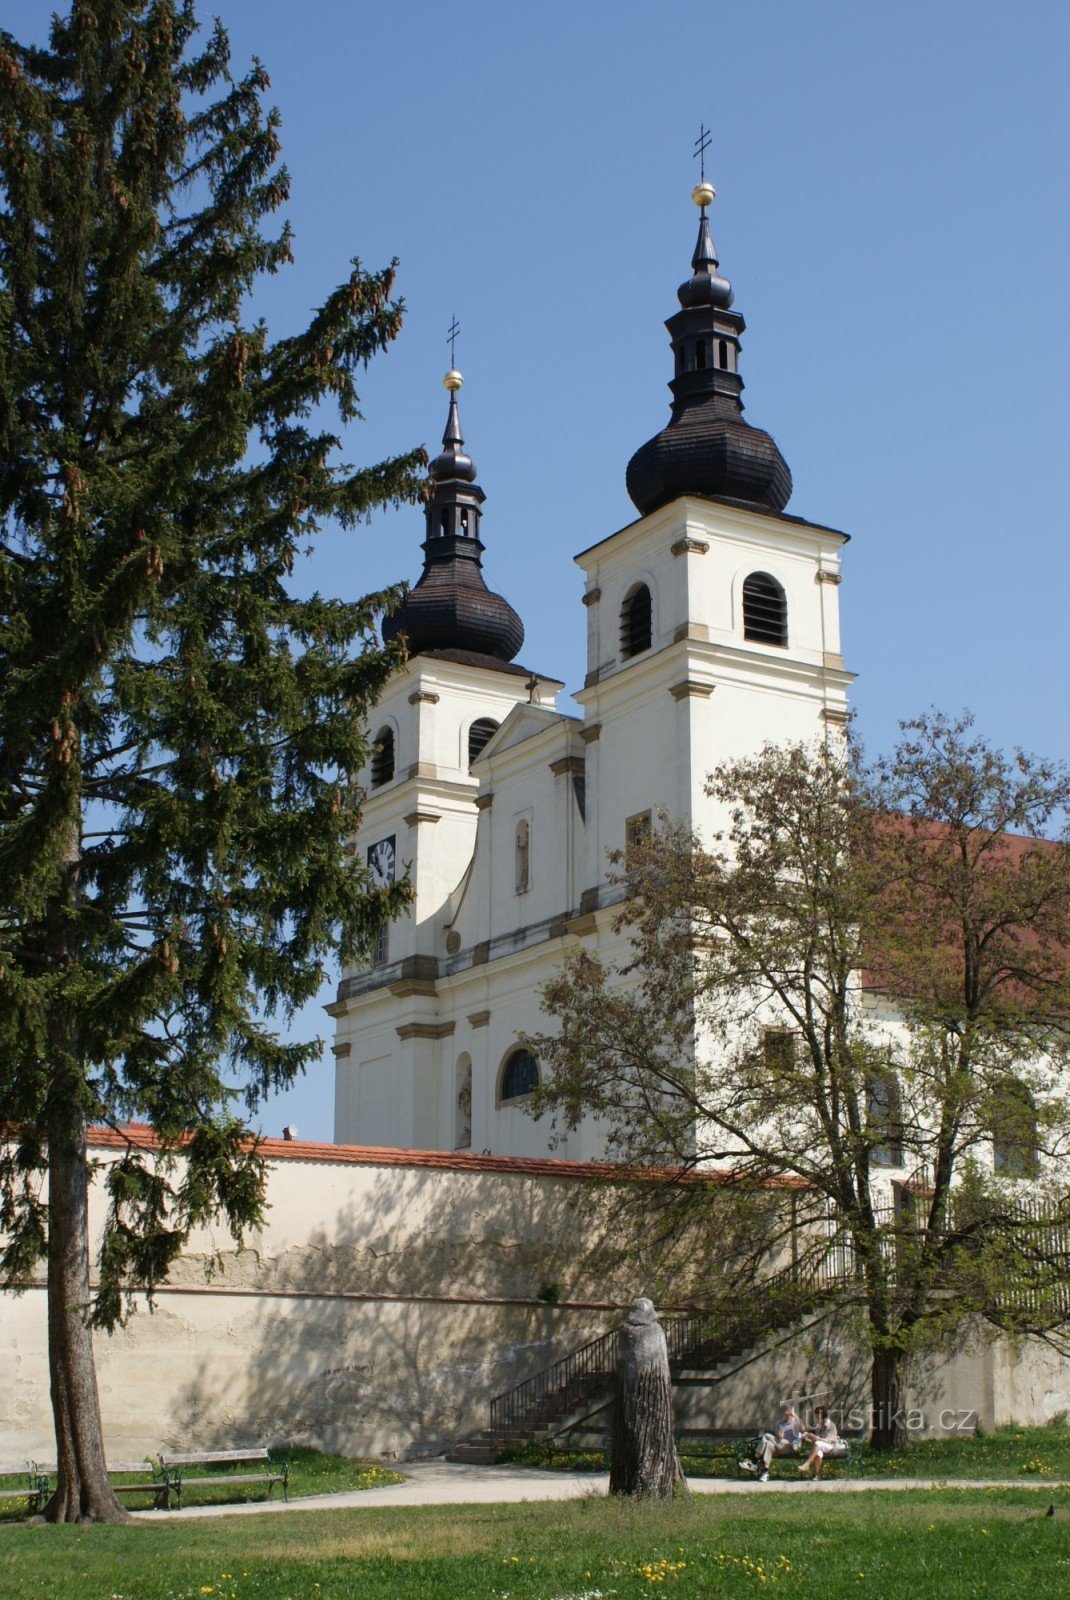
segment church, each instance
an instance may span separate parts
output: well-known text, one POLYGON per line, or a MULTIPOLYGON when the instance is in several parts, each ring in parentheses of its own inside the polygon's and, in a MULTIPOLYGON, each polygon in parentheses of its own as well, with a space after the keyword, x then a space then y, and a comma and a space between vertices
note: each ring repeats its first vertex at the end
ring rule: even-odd
MULTIPOLYGON (((824 737, 847 722, 850 682, 840 647, 839 601, 845 533, 788 512, 792 475, 773 438, 743 416, 742 337, 746 327, 715 251, 707 212, 716 192, 704 179, 692 193, 701 214, 690 274, 676 291, 679 307, 666 322, 672 352, 671 417, 630 459, 626 482, 638 519, 603 535, 574 558, 584 577, 575 615, 587 625, 587 665, 578 718, 556 709, 561 680, 518 663, 525 632, 518 612, 483 577, 484 548, 493 553, 493 522, 463 435, 458 404, 461 374, 450 369, 447 422, 424 510, 423 573, 382 632, 407 642, 408 661, 379 700, 358 849, 375 883, 408 873, 415 896, 408 916, 383 929, 372 962, 344 973, 330 1011, 335 1020, 335 1141, 340 1144, 530 1157, 549 1155, 549 1130, 525 1113, 541 1067, 523 1041, 546 1027, 539 996, 572 942, 604 958, 615 955, 614 904, 620 897, 608 859, 664 812, 706 837, 725 821, 703 789, 712 767, 775 743, 824 737)), ((594 1123, 579 1127, 555 1153, 575 1161, 599 1160, 605 1150, 594 1123)))
MULTIPOLYGON (((344 971, 333 1003, 336 1099, 333 1144, 262 1139, 268 1195, 263 1222, 239 1246, 215 1223, 199 1228, 148 1308, 96 1345, 105 1432, 114 1455, 280 1438, 346 1453, 409 1457, 452 1449, 571 1363, 605 1347, 620 1311, 644 1287, 628 1262, 608 1269, 601 1253, 606 1137, 590 1119, 557 1144, 528 1110, 542 1067, 526 1041, 547 1028, 539 996, 571 948, 617 961, 619 888, 609 859, 666 814, 707 837, 725 822, 704 787, 717 763, 755 753, 769 742, 840 738, 851 680, 840 651, 839 604, 845 533, 787 512, 792 475, 771 435, 743 419, 742 319, 714 248, 708 217, 714 189, 703 181, 693 194, 701 212, 693 258, 668 325, 672 355, 670 418, 626 466, 636 520, 600 535, 577 555, 576 624, 587 626, 587 668, 577 716, 556 709, 561 680, 520 662, 525 630, 515 607, 493 589, 494 522, 461 431, 459 372, 449 371, 446 428, 424 508, 423 572, 383 632, 406 640, 407 656, 375 710, 358 857, 379 884, 407 875, 414 891, 409 914, 384 928, 364 964, 344 971)), ((870 1356, 826 1313, 817 1312, 790 1346, 749 1335, 676 1389, 679 1424, 737 1431, 764 1416, 776 1392, 850 1408, 868 1403, 870 1356)), ((1044 1422, 1070 1408, 1070 1368, 1046 1346, 996 1340, 921 1365, 909 1391, 925 1432, 945 1433, 1014 1421, 1044 1422)), ((44 1280, 0 1301, 0 1333, 11 1377, 0 1397, 0 1445, 23 1458, 47 1455, 52 1437, 44 1280)), ((96 1129, 89 1138, 96 1163, 92 1230, 102 1227, 104 1174, 131 1142, 152 1149, 151 1129, 96 1129)), ((492 1459, 496 1447, 481 1444, 466 1459, 492 1459)))

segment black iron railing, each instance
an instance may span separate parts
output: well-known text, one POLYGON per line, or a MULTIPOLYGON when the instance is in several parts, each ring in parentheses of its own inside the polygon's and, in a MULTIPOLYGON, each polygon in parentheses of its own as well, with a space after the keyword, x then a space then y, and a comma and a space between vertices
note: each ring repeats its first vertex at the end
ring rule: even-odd
POLYGON ((490 1428, 496 1437, 506 1438, 518 1432, 537 1427, 541 1421, 565 1412, 599 1390, 612 1385, 617 1364, 619 1335, 618 1330, 611 1330, 493 1399, 490 1405, 490 1428))

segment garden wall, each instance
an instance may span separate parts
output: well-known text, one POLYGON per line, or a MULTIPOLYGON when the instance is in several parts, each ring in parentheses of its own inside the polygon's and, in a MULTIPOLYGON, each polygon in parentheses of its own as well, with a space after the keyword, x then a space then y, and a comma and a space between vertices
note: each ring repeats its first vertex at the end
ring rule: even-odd
MULTIPOLYGON (((269 1209, 266 1222, 237 1253, 225 1233, 196 1236, 151 1310, 140 1299, 125 1329, 95 1338, 106 1440, 113 1458, 184 1445, 194 1448, 276 1440, 311 1443, 345 1452, 403 1456, 434 1452, 486 1424, 488 1398, 601 1332, 644 1285, 606 1273, 587 1201, 600 1170, 586 1164, 266 1141, 269 1209), (555 1305, 538 1299, 540 1290, 561 1296, 555 1305)), ((685 1386, 677 1392, 678 1415, 692 1425, 745 1430, 767 1415, 781 1395, 813 1396, 846 1405, 865 1394, 865 1364, 834 1327, 818 1323, 804 1337, 762 1353, 714 1386, 685 1386)), ((1070 1405, 1070 1369, 1045 1353, 1017 1357, 1002 1346, 961 1356, 929 1376, 923 1402, 935 1418, 942 1407, 976 1410, 986 1425, 1005 1420, 1040 1421, 1070 1405)), ((52 1455, 43 1286, 0 1296, 0 1459, 52 1455)), ((101 1134, 93 1155, 115 1160, 121 1141, 101 1134)))

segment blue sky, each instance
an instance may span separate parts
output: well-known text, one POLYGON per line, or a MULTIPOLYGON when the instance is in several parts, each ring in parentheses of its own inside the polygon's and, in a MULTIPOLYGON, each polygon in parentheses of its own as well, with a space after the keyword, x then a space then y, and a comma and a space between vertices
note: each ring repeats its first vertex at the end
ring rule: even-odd
MULTIPOLYGON (((790 511, 851 532, 840 603, 861 731, 871 748, 887 748, 899 719, 929 706, 971 710, 993 740, 1058 755, 1066 749, 1068 523, 1064 482, 1070 419, 1070 322, 1067 311, 1070 7, 1048 0, 1008 8, 988 0, 847 4, 824 0, 740 0, 734 7, 546 0, 538 5, 320 0, 217 0, 239 67, 254 53, 268 66, 293 185, 296 266, 266 286, 258 306, 278 333, 297 326, 343 275, 351 254, 376 267, 396 255, 409 317, 399 343, 368 370, 362 390, 366 421, 348 433, 346 459, 369 462, 420 442, 436 446, 445 418, 446 327, 458 315, 463 425, 485 492, 486 577, 517 604, 528 630, 521 660, 578 687, 585 667, 580 575, 570 557, 634 516, 623 485, 627 457, 667 420, 669 353, 664 327, 695 241, 692 145, 701 119, 713 130, 707 170, 718 188, 713 234, 748 326, 742 356, 748 418, 773 432, 795 475, 790 511)), ((302 581, 348 596, 418 573, 422 518, 415 508, 324 539, 302 581)), ((321 1069, 269 1110, 267 1132, 296 1121, 303 1137, 331 1137, 330 1054, 321 1069)), ((8 0, 3 24, 21 38, 43 37, 49 7, 8 0)), ((328 1031, 311 1010, 302 1025, 328 1031)))

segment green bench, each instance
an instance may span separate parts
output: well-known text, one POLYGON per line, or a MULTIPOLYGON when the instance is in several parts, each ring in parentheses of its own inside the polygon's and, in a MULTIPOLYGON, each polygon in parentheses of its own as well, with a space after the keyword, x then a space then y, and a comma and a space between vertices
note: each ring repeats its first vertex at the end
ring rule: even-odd
MULTIPOLYGON (((845 1477, 850 1478, 854 1468, 862 1469, 866 1445, 864 1436, 841 1436, 840 1442, 844 1447, 843 1455, 830 1455, 825 1458, 826 1464, 842 1462, 845 1468, 845 1477)), ((743 1461, 754 1460, 762 1435, 756 1434, 749 1437, 735 1440, 732 1447, 736 1466, 736 1477, 744 1477, 743 1461)), ((771 1463, 770 1472, 780 1463, 785 1462, 796 1468, 809 1456, 809 1446, 804 1442, 800 1447, 798 1454, 788 1457, 774 1457, 771 1463)))
POLYGON ((0 1500, 17 1499, 26 1499, 28 1511, 32 1514, 39 1510, 42 1501, 48 1490, 48 1479, 40 1474, 33 1462, 7 1466, 0 1466, 0 1478, 22 1478, 26 1482, 21 1486, 0 1488, 0 1500))
MULTIPOLYGON (((113 1490, 117 1495, 130 1494, 143 1494, 151 1496, 156 1509, 169 1508, 169 1488, 167 1476, 158 1463, 147 1457, 139 1461, 106 1462, 106 1470, 113 1490), (132 1482, 114 1482, 117 1477, 133 1478, 132 1482)), ((39 1484, 39 1498, 45 1498, 58 1471, 56 1462, 35 1462, 30 1464, 39 1484)))
POLYGON ((288 1500, 289 1461, 273 1462, 268 1448, 255 1448, 208 1452, 161 1452, 158 1459, 159 1469, 170 1493, 175 1493, 177 1505, 181 1508, 184 1490, 193 1487, 223 1488, 236 1483, 266 1483, 269 1499, 275 1484, 281 1485, 284 1499, 288 1500), (203 1469, 214 1467, 232 1468, 243 1466, 260 1467, 259 1471, 228 1471, 207 1474, 203 1469))

